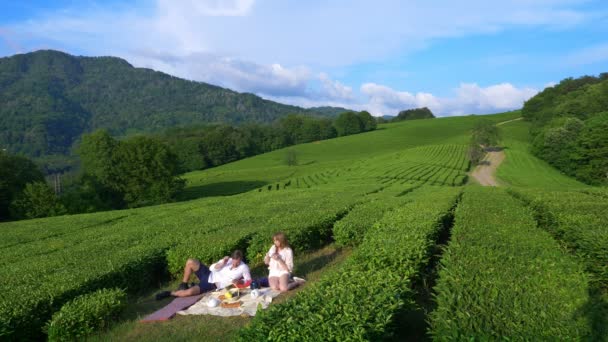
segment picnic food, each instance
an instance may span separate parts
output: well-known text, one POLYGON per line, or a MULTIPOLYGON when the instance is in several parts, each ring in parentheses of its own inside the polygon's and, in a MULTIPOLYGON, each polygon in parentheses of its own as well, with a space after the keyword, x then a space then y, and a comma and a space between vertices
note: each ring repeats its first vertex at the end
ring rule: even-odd
POLYGON ((241 306, 241 301, 235 301, 237 302, 229 303, 223 302, 219 305, 223 308, 237 308, 241 306))

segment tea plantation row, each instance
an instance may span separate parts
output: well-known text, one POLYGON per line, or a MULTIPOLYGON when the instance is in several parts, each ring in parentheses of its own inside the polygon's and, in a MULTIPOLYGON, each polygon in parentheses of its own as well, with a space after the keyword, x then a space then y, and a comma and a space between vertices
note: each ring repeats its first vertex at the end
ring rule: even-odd
POLYGON ((188 257, 197 257, 207 263, 226 255, 235 248, 245 248, 252 259, 258 259, 268 248, 271 234, 278 230, 286 230, 296 247, 305 248, 315 246, 328 237, 331 224, 358 202, 364 193, 373 191, 378 185, 359 184, 353 188, 343 187, 341 191, 300 190, 282 194, 247 194, 220 199, 204 200, 133 210, 77 216, 76 219, 90 222, 88 229, 65 229, 73 223, 71 217, 61 217, 43 220, 35 220, 4 225, 3 232, 12 243, 5 244, 0 253, 2 262, 0 269, 0 336, 10 339, 39 338, 42 334, 41 328, 55 311, 72 298, 101 288, 123 287, 132 293, 147 288, 163 277, 167 268, 173 273, 178 273, 188 257), (40 237, 36 240, 37 230, 42 230, 40 237))
POLYGON ((455 188, 437 188, 423 187, 407 195, 411 201, 388 212, 373 225, 358 248, 340 270, 329 274, 294 298, 283 304, 274 306, 256 316, 250 325, 241 331, 240 340, 247 341, 322 340, 327 341, 358 340, 377 340, 387 336, 394 315, 405 306, 412 306, 410 284, 428 262, 429 254, 442 227, 443 216, 448 215, 456 200, 460 190, 455 188))
POLYGON ((455 222, 450 243, 442 259, 438 283, 435 288, 437 308, 432 314, 432 333, 435 340, 584 340, 592 335, 589 308, 588 280, 583 268, 576 259, 562 249, 550 234, 537 227, 533 211, 502 190, 476 187, 468 187, 455 214, 455 222))

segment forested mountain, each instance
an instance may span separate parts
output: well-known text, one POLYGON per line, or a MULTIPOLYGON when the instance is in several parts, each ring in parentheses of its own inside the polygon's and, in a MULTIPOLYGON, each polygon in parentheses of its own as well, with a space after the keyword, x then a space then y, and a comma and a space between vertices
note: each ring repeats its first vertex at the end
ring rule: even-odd
POLYGON ((590 76, 584 76, 576 79, 570 78, 565 79, 555 86, 547 88, 526 102, 522 110, 523 117, 532 122, 533 152, 539 157, 545 160, 563 172, 591 184, 608 184, 608 73, 602 73, 598 77, 590 76))
POLYGON ((52 50, 44 50, 0 59, 0 148, 13 153, 22 153, 31 157, 68 154, 72 144, 84 133, 105 127, 112 135, 119 136, 142 132, 159 132, 171 127, 213 123, 239 124, 246 123, 267 123, 293 113, 323 116, 335 116, 345 109, 326 107, 310 109, 276 103, 248 93, 241 93, 204 83, 185 80, 146 68, 135 68, 123 59, 112 57, 78 57, 52 50))

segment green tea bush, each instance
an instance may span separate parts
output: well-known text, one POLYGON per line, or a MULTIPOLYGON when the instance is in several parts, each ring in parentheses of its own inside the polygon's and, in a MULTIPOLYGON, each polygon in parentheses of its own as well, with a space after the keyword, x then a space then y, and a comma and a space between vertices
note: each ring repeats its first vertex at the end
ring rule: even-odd
POLYGON ((100 329, 108 328, 122 311, 126 303, 126 295, 124 291, 120 289, 103 289, 92 293, 82 295, 67 303, 57 312, 53 316, 47 326, 48 337, 49 341, 65 341, 80 340, 100 329))
MULTIPOLYGON (((592 276, 592 281, 600 287, 608 289, 608 202, 601 197, 573 191, 566 192, 560 191, 524 190, 511 190, 514 196, 521 199, 533 209, 540 226, 561 241, 581 259, 592 276)), ((596 194, 601 194, 601 190, 587 190, 596 194)))
POLYGON ((413 305, 410 283, 428 262, 430 250, 442 226, 442 220, 452 207, 459 191, 452 188, 435 189, 423 188, 411 194, 412 202, 388 213, 377 223, 341 269, 325 275, 321 280, 285 303, 274 305, 257 315, 249 326, 241 330, 239 340, 244 341, 282 341, 286 340, 335 341, 355 341, 380 340, 391 333, 390 328, 394 315, 404 307, 413 305))
POLYGON ((418 186, 411 185, 404 187, 391 187, 391 189, 387 189, 383 187, 368 193, 369 197, 367 201, 361 203, 356 206, 343 218, 334 224, 333 231, 333 238, 338 246, 358 246, 362 241, 367 231, 378 221, 383 217, 386 212, 392 209, 410 201, 410 198, 400 198, 418 187, 418 186))
POLYGON ((572 257, 566 253, 550 235, 537 227, 531 210, 502 190, 477 187, 468 187, 455 213, 455 223, 449 244, 443 255, 438 281, 435 287, 437 308, 431 315, 431 332, 435 340, 584 340, 590 336, 589 301, 587 278, 582 266, 572 257))
MULTIPOLYGON (((167 277, 167 264, 173 274, 179 274, 187 258, 192 257, 213 261, 237 248, 245 248, 251 234, 259 233, 268 240, 263 252, 270 246, 271 233, 282 228, 281 222, 290 222, 294 229, 304 229, 300 240, 295 230, 289 232, 298 241, 306 241, 307 227, 321 222, 343 211, 357 201, 359 197, 373 187, 362 185, 356 189, 322 190, 297 190, 239 195, 123 211, 59 217, 5 224, 2 250, 0 264, 0 339, 38 340, 44 337, 42 327, 61 306, 76 297, 103 288, 120 287, 133 294, 148 288, 167 277), (44 239, 32 239, 32 232, 41 235, 44 239), (264 228, 268 222, 272 222, 273 232, 264 228)), ((325 232, 331 232, 331 224, 323 228, 325 232)), ((306 242, 312 246, 321 238, 306 242)))

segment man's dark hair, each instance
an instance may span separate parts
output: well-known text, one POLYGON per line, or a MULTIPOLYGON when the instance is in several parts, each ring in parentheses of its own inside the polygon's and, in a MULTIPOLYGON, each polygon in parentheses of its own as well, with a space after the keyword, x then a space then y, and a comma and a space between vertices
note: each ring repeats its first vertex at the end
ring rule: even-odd
POLYGON ((233 259, 237 259, 242 260, 243 258, 243 254, 240 250, 236 250, 232 253, 231 258, 233 259))

